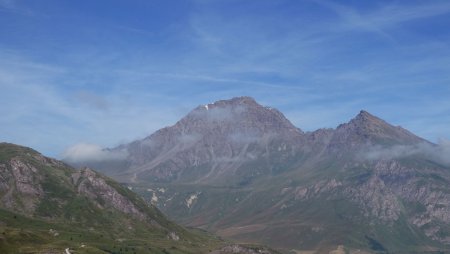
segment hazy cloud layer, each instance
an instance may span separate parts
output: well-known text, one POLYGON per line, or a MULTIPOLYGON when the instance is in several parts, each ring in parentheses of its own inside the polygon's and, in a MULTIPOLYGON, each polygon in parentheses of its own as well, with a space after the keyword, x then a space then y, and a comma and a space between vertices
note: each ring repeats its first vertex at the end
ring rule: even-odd
POLYGON ((442 139, 437 145, 433 145, 428 143, 422 143, 415 145, 398 145, 387 148, 384 148, 379 146, 373 147, 362 153, 362 158, 372 160, 385 159, 385 160, 401 158, 417 155, 425 156, 437 162, 450 166, 450 140, 442 139))
POLYGON ((106 150, 99 146, 94 144, 80 143, 67 148, 64 152, 62 156, 63 160, 71 163, 94 162, 107 161, 122 160, 127 157, 127 151, 112 151, 106 150))

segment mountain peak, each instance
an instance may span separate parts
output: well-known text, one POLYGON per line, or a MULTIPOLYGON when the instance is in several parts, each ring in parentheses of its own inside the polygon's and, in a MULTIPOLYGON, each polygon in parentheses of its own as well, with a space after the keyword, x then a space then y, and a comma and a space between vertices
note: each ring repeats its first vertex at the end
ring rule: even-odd
POLYGON ((230 99, 224 100, 219 100, 214 102, 199 106, 198 108, 203 108, 207 110, 208 110, 215 107, 225 107, 232 106, 230 107, 242 106, 246 106, 259 107, 257 106, 263 107, 259 104, 258 104, 254 98, 246 96, 243 96, 239 97, 235 97, 230 99))
POLYGON ((394 126, 383 120, 384 119, 379 118, 364 110, 361 110, 357 116, 352 119, 347 123, 339 125, 337 129, 340 135, 347 136, 352 136, 361 138, 365 139, 369 139, 376 143, 380 142, 390 144, 388 143, 397 144, 413 144, 421 142, 424 142, 424 140, 416 136, 410 132, 398 126, 394 126))
POLYGON ((369 111, 364 110, 360 110, 359 115, 358 113, 357 117, 366 118, 373 118, 376 117, 368 112, 369 111))
POLYGON ((233 131, 245 132, 249 131, 253 133, 282 133, 291 130, 297 132, 299 131, 281 112, 273 108, 263 106, 257 102, 254 98, 246 96, 242 96, 225 100, 221 100, 204 105, 200 105, 177 123, 176 126, 182 125, 184 130, 190 129, 196 132, 207 129, 219 127, 221 129, 228 129, 228 131, 233 131), (199 122, 203 123, 200 126, 199 122))
POLYGON ((358 125, 375 125, 379 127, 385 126, 386 125, 390 125, 390 124, 383 120, 375 116, 367 111, 363 110, 361 110, 358 115, 355 116, 349 123, 355 124, 358 125))
POLYGON ((228 100, 220 100, 219 103, 220 101, 232 103, 245 104, 258 104, 254 98, 247 96, 241 96, 237 97, 234 97, 228 100))
MULTIPOLYGON (((296 146, 302 142, 303 132, 292 124, 281 112, 273 108, 263 106, 250 97, 242 96, 198 106, 175 124, 157 131, 143 140, 134 142, 126 146, 129 156, 130 172, 134 172, 131 182, 138 178, 159 181, 174 181, 193 174, 193 166, 200 170, 208 167, 212 170, 201 180, 218 179, 223 175, 232 175, 242 164, 253 160, 259 156, 267 156, 272 153, 278 153, 296 146), (234 169, 229 168, 232 161, 234 169)), ((198 171, 194 174, 206 174, 202 171, 198 171)))

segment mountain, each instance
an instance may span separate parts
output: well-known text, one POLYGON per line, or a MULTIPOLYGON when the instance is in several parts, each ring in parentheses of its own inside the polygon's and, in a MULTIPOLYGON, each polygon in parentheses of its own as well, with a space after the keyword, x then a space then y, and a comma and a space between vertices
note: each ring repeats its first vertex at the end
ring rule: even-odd
MULTIPOLYGON (((0 233, 0 253, 174 253, 208 253, 213 250, 217 253, 226 253, 229 246, 236 246, 243 254, 252 249, 246 246, 229 245, 217 238, 197 230, 188 230, 170 221, 155 207, 147 203, 136 194, 127 188, 89 168, 76 170, 61 162, 44 156, 29 148, 6 143, 0 143, 0 233)), ((253 249, 275 253, 265 248, 253 247, 253 249)))
POLYGON ((343 250, 352 253, 358 250, 373 253, 432 253, 438 251, 449 252, 450 237, 450 168, 441 152, 440 147, 425 140, 400 127, 392 125, 365 111, 361 111, 356 117, 334 129, 321 129, 311 132, 304 132, 290 123, 278 110, 260 105, 254 99, 247 97, 239 97, 197 107, 173 126, 164 128, 145 138, 109 150, 125 152, 128 156, 117 169, 111 170, 107 167, 100 167, 103 172, 126 184, 157 206, 171 218, 185 225, 199 227, 215 232, 224 237, 246 242, 264 243, 288 251, 313 251, 320 253, 343 250))
POLYGON ((372 115, 366 111, 362 110, 358 115, 349 122, 338 126, 334 133, 333 138, 330 142, 330 146, 341 147, 345 146, 347 148, 354 146, 358 146, 366 144, 373 145, 382 145, 386 146, 395 145, 413 145, 418 143, 427 142, 423 139, 398 126, 393 126, 378 117, 372 115))
POLYGON ((223 184, 236 181, 236 184, 240 184, 252 178, 252 174, 262 173, 257 170, 269 170, 266 166, 258 165, 256 158, 266 158, 264 163, 269 163, 275 171, 281 160, 285 161, 298 156, 296 149, 291 149, 302 142, 302 131, 294 126, 276 109, 261 106, 253 99, 249 97, 239 97, 228 100, 224 100, 198 107, 171 127, 163 128, 146 138, 118 148, 113 150, 125 150, 129 155, 127 161, 127 170, 110 175, 124 182, 187 182, 223 184), (248 167, 256 167, 252 173, 248 171, 248 167), (237 179, 235 175, 241 175, 237 179))

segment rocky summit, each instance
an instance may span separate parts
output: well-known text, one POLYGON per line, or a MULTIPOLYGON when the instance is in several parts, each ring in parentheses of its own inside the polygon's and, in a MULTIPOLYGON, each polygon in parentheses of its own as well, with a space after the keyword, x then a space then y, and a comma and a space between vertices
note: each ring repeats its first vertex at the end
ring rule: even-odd
MULTIPOLYGON (((258 171, 248 172, 246 164, 260 160, 263 156, 267 157, 273 154, 284 154, 290 157, 296 156, 294 147, 302 143, 302 131, 291 124, 282 113, 275 109, 261 106, 253 99, 249 97, 239 97, 228 100, 224 100, 197 107, 173 126, 164 128, 144 139, 114 149, 117 150, 125 150, 128 154, 126 170, 120 170, 114 177, 124 182, 188 182, 221 184, 230 181, 242 182, 241 179, 248 178, 258 171), (235 178, 236 174, 243 174, 241 178, 235 178), (289 149, 291 153, 285 153, 289 149)), ((279 161, 268 161, 274 168, 279 161)), ((267 170, 265 166, 260 170, 267 170)))
POLYGON ((254 99, 247 97, 238 97, 197 107, 174 125, 157 131, 146 138, 108 150, 121 151, 129 155, 117 168, 96 164, 101 171, 122 182, 139 193, 173 219, 185 225, 199 227, 215 232, 224 237, 246 242, 263 243, 288 251, 327 253, 337 251, 376 253, 432 253, 438 251, 447 252, 450 248, 450 168, 440 147, 415 135, 399 126, 394 126, 366 111, 362 111, 347 123, 342 124, 334 129, 321 129, 311 132, 304 132, 288 121, 280 111, 258 104, 254 99))

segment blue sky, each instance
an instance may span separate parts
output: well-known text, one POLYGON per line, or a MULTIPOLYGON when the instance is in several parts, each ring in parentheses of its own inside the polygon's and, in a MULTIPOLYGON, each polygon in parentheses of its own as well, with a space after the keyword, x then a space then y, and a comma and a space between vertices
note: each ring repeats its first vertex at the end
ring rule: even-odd
POLYGON ((307 131, 323 127, 334 127, 348 120, 364 109, 396 125, 400 125, 434 142, 450 137, 450 1, 381 1, 223 0, 162 1, 138 0, 75 0, 0 0, 0 140, 30 146, 50 156, 60 157, 64 150, 81 142, 110 147, 144 137, 164 126, 171 125, 197 105, 243 95, 252 96, 261 104, 278 108, 298 127, 307 131))

